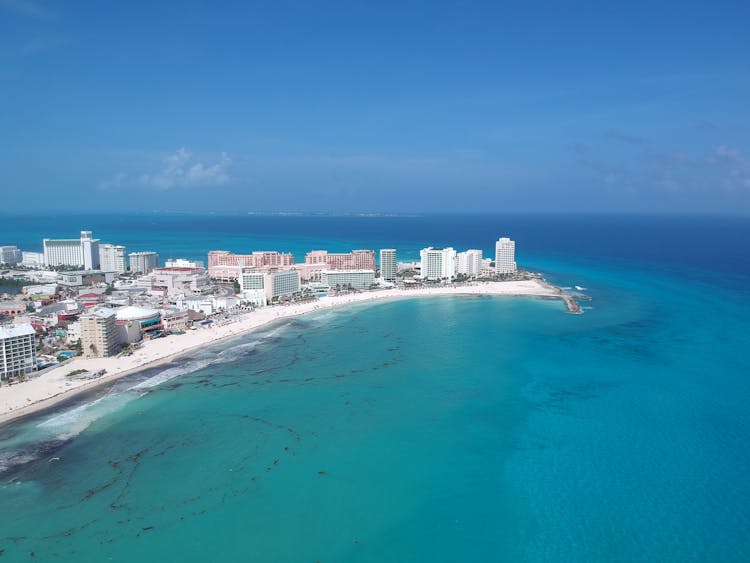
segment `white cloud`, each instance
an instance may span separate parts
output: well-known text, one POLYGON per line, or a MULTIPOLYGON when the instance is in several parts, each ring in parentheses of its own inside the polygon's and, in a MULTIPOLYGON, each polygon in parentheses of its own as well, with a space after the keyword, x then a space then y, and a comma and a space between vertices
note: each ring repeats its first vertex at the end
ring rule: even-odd
POLYGON ((48 18, 52 17, 53 13, 43 6, 35 2, 28 0, 0 0, 0 7, 20 14, 37 18, 48 18))
POLYGON ((706 162, 723 170, 725 175, 724 178, 724 183, 727 188, 734 189, 750 189, 750 159, 743 156, 740 150, 724 145, 719 145, 706 158, 706 162))
POLYGON ((100 183, 101 189, 110 189, 124 187, 140 187, 166 190, 174 188, 219 186, 230 182, 229 169, 231 160, 226 153, 221 153, 218 162, 211 164, 196 161, 192 152, 184 148, 180 149, 164 158, 162 168, 155 172, 142 174, 136 177, 132 177, 121 173, 110 179, 100 183))

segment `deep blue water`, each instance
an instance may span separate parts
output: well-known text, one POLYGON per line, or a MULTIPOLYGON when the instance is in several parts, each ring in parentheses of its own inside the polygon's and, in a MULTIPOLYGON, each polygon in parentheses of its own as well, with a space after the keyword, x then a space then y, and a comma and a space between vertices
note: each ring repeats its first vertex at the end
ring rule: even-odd
POLYGON ((47 559, 82 560, 417 561, 750 561, 750 408, 749 220, 740 218, 696 217, 495 217, 349 218, 144 216, 100 221, 65 218, 57 231, 35 231, 28 219, 9 219, 0 230, 1 243, 26 245, 45 234, 60 236, 88 227, 106 241, 138 245, 151 221, 160 226, 147 246, 165 255, 198 257, 213 247, 239 251, 272 248, 303 254, 308 249, 396 246, 407 258, 426 243, 489 249, 498 234, 516 238, 519 261, 564 286, 582 285, 593 298, 582 316, 567 315, 560 303, 528 299, 464 298, 409 300, 305 317, 194 354, 170 366, 149 371, 49 413, 0 428, 0 504, 7 515, 0 541, 7 560, 47 559))

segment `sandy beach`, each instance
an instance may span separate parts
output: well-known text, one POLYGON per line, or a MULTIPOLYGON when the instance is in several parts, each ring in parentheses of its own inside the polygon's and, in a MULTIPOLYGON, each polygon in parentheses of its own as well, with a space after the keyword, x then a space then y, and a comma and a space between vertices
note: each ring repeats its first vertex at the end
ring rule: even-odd
POLYGON ((453 286, 411 289, 390 289, 325 297, 311 302, 267 307, 241 315, 238 321, 219 326, 203 327, 178 335, 173 335, 143 342, 139 349, 130 356, 86 359, 78 358, 47 373, 13 385, 0 387, 0 424, 52 406, 77 394, 108 383, 148 367, 152 367, 171 360, 180 355, 225 339, 243 334, 276 321, 310 313, 360 303, 398 299, 447 295, 481 295, 547 297, 562 298, 561 290, 540 280, 532 279, 521 281, 493 282, 482 282, 457 287, 453 286), (83 379, 67 375, 76 370, 86 370, 90 372, 106 369, 106 375, 93 379, 83 379))

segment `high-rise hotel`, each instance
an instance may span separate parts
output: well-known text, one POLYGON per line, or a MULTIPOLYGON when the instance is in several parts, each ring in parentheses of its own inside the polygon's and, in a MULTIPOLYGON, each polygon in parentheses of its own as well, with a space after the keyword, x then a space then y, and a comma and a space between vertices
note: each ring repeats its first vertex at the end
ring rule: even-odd
POLYGON ((29 374, 36 370, 35 330, 28 324, 9 327, 0 327, 0 379, 4 380, 29 374))
POLYGON ((515 260, 515 242, 509 238, 503 237, 496 242, 495 265, 496 274, 505 274, 517 272, 517 266, 515 260))
POLYGON ((87 270, 98 269, 100 265, 99 246, 99 239, 92 239, 92 231, 81 231, 81 239, 43 239, 43 252, 45 265, 50 266, 66 266, 81 267, 87 270))
POLYGON ((471 249, 457 254, 457 258, 456 273, 469 277, 479 277, 481 273, 482 263, 482 251, 478 249, 471 249))
POLYGON ((380 262, 380 276, 382 280, 389 281, 395 281, 397 270, 397 258, 396 249, 381 249, 379 254, 380 262))
POLYGON ((102 271, 108 272, 125 273, 127 269, 126 266, 126 249, 124 246, 108 244, 100 244, 99 247, 100 267, 102 271))
POLYGON ((84 358, 105 357, 114 355, 120 350, 121 346, 116 324, 116 314, 114 309, 101 308, 80 316, 82 353, 84 358))
POLYGON ((421 275, 422 279, 431 281, 446 280, 451 280, 455 277, 456 271, 456 252, 452 247, 444 248, 438 248, 428 247, 420 251, 421 265, 421 275))
POLYGON ((149 251, 145 252, 136 252, 128 254, 131 272, 136 273, 141 273, 146 274, 158 267, 158 255, 156 252, 149 251))

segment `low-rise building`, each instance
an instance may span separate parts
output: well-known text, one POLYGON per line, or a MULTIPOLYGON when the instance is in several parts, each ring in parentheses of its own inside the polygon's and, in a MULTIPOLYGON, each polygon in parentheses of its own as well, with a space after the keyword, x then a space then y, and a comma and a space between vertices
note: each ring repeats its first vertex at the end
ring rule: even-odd
POLYGON ((211 288, 210 280, 205 270, 201 268, 156 268, 150 273, 140 277, 135 282, 134 286, 144 288, 150 291, 172 296, 183 293, 202 294, 209 291, 211 288))
POLYGON ((0 379, 8 379, 30 374, 36 370, 36 360, 35 329, 29 324, 10 327, 0 327, 0 379))
POLYGON ((142 335, 143 335, 139 321, 129 320, 119 320, 115 322, 119 341, 123 345, 128 345, 142 341, 142 335))
POLYGON ((22 251, 22 257, 21 264, 26 267, 31 268, 39 268, 44 266, 44 254, 38 252, 22 251))
POLYGON ((0 314, 5 316, 12 317, 25 314, 27 309, 25 303, 16 301, 0 301, 0 314))
POLYGON ((175 332, 183 331, 186 329, 188 321, 188 314, 187 310, 183 310, 176 308, 167 308, 160 310, 160 313, 164 330, 175 332))
POLYGON ((495 276, 495 269, 492 263, 492 258, 483 258, 480 271, 480 277, 485 278, 490 278, 495 276))
POLYGON ((196 260, 190 260, 179 258, 175 259, 169 259, 165 261, 165 268, 183 268, 204 269, 204 262, 196 260))
POLYGON ((27 285, 22 288, 22 293, 29 296, 36 295, 53 295, 57 293, 57 289, 58 287, 56 283, 51 284, 43 284, 27 285))
POLYGON ((68 344, 72 344, 81 340, 82 336, 81 328, 81 324, 80 320, 74 320, 76 321, 67 322, 65 328, 66 333, 65 342, 68 344))
POLYGON ((105 272, 98 270, 86 270, 84 271, 60 272, 57 279, 59 285, 74 287, 88 285, 93 285, 103 283, 112 283, 116 277, 116 272, 105 272))
POLYGON ((321 279, 321 283, 331 288, 352 289, 368 289, 375 284, 374 270, 360 269, 354 270, 326 270, 322 272, 321 279))
POLYGON ((160 314, 158 310, 146 307, 132 306, 126 306, 114 310, 116 322, 121 324, 136 323, 142 333, 161 329, 162 327, 160 314))

